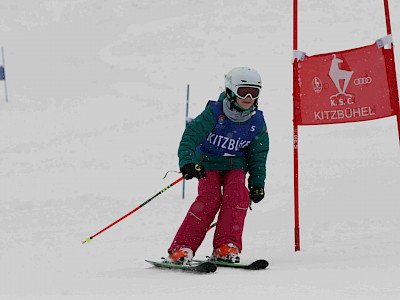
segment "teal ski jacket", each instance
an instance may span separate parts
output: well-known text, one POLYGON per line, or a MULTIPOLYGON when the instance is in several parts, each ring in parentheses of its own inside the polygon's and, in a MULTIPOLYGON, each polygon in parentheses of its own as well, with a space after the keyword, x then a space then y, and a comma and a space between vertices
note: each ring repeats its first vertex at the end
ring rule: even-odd
MULTIPOLYGON (((241 169, 245 172, 249 172, 248 186, 264 187, 266 176, 266 161, 269 149, 269 138, 266 124, 264 120, 262 128, 250 143, 247 149, 246 156, 221 156, 202 154, 196 149, 216 126, 212 105, 208 105, 202 113, 189 123, 184 132, 178 149, 179 165, 180 168, 189 163, 203 164, 206 170, 217 170, 224 171, 236 169, 241 169)), ((218 100, 221 102, 227 97, 222 92, 218 100)), ((250 121, 251 119, 243 123, 234 123, 239 125, 243 125, 250 121)))

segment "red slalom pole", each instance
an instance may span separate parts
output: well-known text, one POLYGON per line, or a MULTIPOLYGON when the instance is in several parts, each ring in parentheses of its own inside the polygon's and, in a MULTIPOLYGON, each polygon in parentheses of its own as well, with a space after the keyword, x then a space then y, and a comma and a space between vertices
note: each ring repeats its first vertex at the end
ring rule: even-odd
MULTIPOLYGON (((385 16, 386 22, 387 34, 390 35, 392 34, 391 27, 390 16, 389 9, 389 5, 388 0, 383 0, 384 4, 385 16)), ((399 139, 399 143, 400 141, 400 111, 397 107, 397 115, 396 113, 397 121, 398 133, 399 139)), ((390 49, 392 57, 393 57, 393 66, 394 64, 395 65, 394 58, 394 56, 393 45, 391 45, 390 49)), ((396 79, 395 66, 394 66, 394 79, 396 83, 396 79)), ((397 90, 396 93, 397 94, 398 94, 397 90)), ((396 87, 398 86, 396 85, 395 85, 396 87)))
POLYGON ((387 34, 390 35, 391 33, 391 25, 390 20, 389 7, 388 0, 384 0, 385 17, 386 19, 387 34))
POLYGON ((108 229, 124 219, 135 212, 155 198, 170 188, 178 183, 183 180, 183 177, 180 178, 165 188, 149 199, 144 202, 136 208, 122 217, 103 229, 97 233, 90 237, 85 239, 86 240, 82 242, 82 244, 87 243, 89 243, 92 239, 108 229))
MULTIPOLYGON (((294 59, 293 66, 293 141, 294 169, 294 202, 295 224, 294 235, 295 233, 295 252, 300 250, 300 239, 299 216, 299 188, 298 155, 298 125, 296 122, 296 99, 297 101, 299 96, 298 85, 298 63, 296 59, 294 59)), ((293 50, 298 50, 298 4, 297 0, 293 0, 293 50)))

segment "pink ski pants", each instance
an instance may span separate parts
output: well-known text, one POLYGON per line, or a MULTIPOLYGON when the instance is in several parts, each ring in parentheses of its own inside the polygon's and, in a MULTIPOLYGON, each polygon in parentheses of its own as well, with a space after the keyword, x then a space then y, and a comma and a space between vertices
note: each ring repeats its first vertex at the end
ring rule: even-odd
POLYGON ((213 247, 216 248, 223 244, 232 243, 242 250, 242 235, 246 213, 249 206, 249 192, 245 185, 246 173, 242 170, 238 169, 236 170, 222 171, 214 170, 206 171, 207 175, 205 178, 199 180, 198 191, 198 196, 190 208, 168 251, 170 253, 181 248, 190 248, 195 253, 204 239, 206 234, 218 211, 220 211, 219 214, 213 241, 213 247))

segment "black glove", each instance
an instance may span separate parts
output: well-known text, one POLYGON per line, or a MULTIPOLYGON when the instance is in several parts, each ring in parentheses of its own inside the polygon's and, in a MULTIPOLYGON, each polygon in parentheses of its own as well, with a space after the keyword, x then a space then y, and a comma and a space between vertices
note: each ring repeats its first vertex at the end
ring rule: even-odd
POLYGON ((264 188, 262 187, 250 186, 249 189, 249 194, 251 202, 257 203, 261 201, 264 197, 265 193, 264 192, 264 188))
POLYGON ((200 179, 206 177, 205 167, 202 165, 197 164, 193 163, 190 163, 185 165, 180 169, 184 179, 188 180, 194 178, 194 177, 200 179))

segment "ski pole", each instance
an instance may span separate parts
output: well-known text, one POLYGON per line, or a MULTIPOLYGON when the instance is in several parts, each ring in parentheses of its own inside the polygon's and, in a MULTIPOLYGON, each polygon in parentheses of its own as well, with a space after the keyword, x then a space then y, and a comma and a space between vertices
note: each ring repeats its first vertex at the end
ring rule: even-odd
POLYGON ((207 231, 207 232, 211 230, 212 228, 216 226, 217 223, 216 222, 211 225, 209 227, 207 231))
POLYGON ((92 236, 85 239, 81 244, 88 243, 95 237, 108 229, 127 217, 135 212, 145 205, 158 196, 182 180, 183 180, 183 177, 180 178, 159 192, 149 199, 144 202, 136 208, 122 217, 111 224, 92 236))

